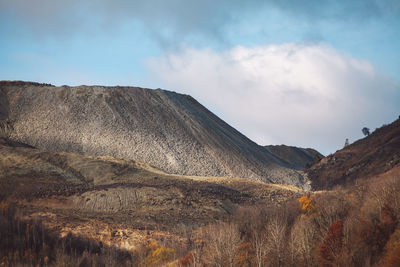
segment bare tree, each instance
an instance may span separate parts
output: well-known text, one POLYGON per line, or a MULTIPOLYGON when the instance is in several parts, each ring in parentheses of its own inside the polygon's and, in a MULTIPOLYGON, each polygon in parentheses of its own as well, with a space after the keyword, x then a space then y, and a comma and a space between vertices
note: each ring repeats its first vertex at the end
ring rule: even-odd
POLYGON ((310 219, 305 216, 300 216, 293 226, 291 230, 290 239, 290 243, 289 247, 291 259, 291 266, 314 266, 315 264, 313 254, 316 236, 316 232, 310 219))
POLYGON ((201 257, 200 250, 196 250, 195 253, 192 254, 191 265, 189 266, 194 267, 202 267, 203 265, 201 261, 201 257))
POLYGON ((235 266, 235 257, 237 253, 237 248, 241 240, 239 232, 235 224, 221 223, 220 224, 209 226, 207 234, 208 241, 206 245, 204 253, 205 257, 205 260, 209 265, 221 267, 224 266, 228 266, 232 267, 235 266))
POLYGON ((285 243, 287 226, 286 221, 278 217, 274 217, 268 224, 266 228, 268 237, 268 242, 269 254, 272 261, 270 265, 279 267, 282 266, 284 255, 285 243))
POLYGON ((255 257, 256 263, 258 267, 261 267, 265 265, 265 259, 268 251, 267 246, 267 236, 265 231, 257 231, 255 228, 252 233, 252 245, 255 253, 255 257))

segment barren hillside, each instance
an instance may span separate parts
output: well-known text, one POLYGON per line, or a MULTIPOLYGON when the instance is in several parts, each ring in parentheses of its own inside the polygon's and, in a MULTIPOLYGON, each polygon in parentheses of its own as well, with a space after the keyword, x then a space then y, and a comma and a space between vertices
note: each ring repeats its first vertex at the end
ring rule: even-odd
POLYGON ((273 183, 292 184, 298 186, 304 186, 303 176, 291 169, 289 164, 270 153, 266 148, 259 146, 231 127, 189 96, 163 90, 153 90, 134 87, 117 87, 89 86, 70 87, 66 86, 57 87, 45 84, 22 82, 0 82, 1 115, 11 124, 12 130, 9 134, 11 139, 53 152, 71 152, 96 156, 111 156, 128 159, 136 159, 150 164, 166 172, 184 175, 241 177, 273 183))
POLYGON ((303 148, 291 146, 281 145, 268 145, 270 146, 265 146, 269 151, 282 160, 288 163, 293 169, 302 170, 320 161, 324 156, 317 151, 313 149, 309 148, 303 148))
MULTIPOLYGON (((40 217, 52 228, 56 228, 57 232, 77 231, 78 235, 99 238, 99 225, 112 229, 127 229, 131 232, 135 230, 164 230, 171 233, 188 229, 194 229, 230 216, 238 207, 253 205, 273 206, 298 197, 303 191, 292 186, 272 185, 239 178, 218 178, 169 175, 146 164, 133 160, 126 160, 105 156, 88 156, 64 152, 47 152, 19 143, 0 138, 0 202, 14 203, 29 217, 40 217)), ((129 242, 133 246, 137 240, 129 236, 129 242)))

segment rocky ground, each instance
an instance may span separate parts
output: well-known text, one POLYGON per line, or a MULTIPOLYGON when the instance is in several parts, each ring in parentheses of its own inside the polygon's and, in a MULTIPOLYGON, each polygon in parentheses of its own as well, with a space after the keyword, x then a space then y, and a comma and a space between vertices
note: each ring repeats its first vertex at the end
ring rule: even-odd
POLYGON ((274 185, 238 178, 214 177, 201 177, 170 175, 139 161, 117 159, 110 157, 98 157, 69 153, 46 152, 29 146, 0 138, 0 170, 1 200, 8 203, 15 203, 26 218, 42 218, 48 227, 62 234, 71 231, 98 240, 107 240, 113 244, 127 248, 136 246, 134 242, 151 230, 151 235, 166 235, 178 239, 186 232, 229 217, 240 207, 260 205, 279 205, 304 194, 302 190, 292 186, 274 185))
POLYGON ((34 146, 47 151, 60 152, 70 152, 95 156, 112 156, 118 158, 133 159, 148 163, 166 172, 184 175, 241 177, 270 183, 289 184, 303 187, 306 183, 301 173, 292 169, 288 162, 279 158, 265 148, 254 143, 212 113, 190 96, 159 89, 153 90, 134 87, 107 87, 101 86, 57 87, 46 84, 23 82, 4 82, 0 83, 0 120, 6 130, 0 131, 3 136, 7 135, 13 140, 34 146))

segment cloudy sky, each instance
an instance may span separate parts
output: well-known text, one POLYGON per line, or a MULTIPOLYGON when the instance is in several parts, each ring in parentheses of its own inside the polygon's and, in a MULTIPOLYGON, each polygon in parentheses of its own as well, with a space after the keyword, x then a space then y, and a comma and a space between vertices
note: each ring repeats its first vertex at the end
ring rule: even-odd
POLYGON ((347 137, 352 142, 362 137, 361 127, 367 126, 372 130, 397 118, 400 114, 400 0, 340 0, 332 1, 310 0, 304 1, 216 0, 102 0, 92 1, 70 0, 0 0, 0 80, 26 80, 66 85, 128 85, 171 90, 191 95, 220 117, 259 144, 284 144, 315 148, 327 155, 342 147, 347 137))

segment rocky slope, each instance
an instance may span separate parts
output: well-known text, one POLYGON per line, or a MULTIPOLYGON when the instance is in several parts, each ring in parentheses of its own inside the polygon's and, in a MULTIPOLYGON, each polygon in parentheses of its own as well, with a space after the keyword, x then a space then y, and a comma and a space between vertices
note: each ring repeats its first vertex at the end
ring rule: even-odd
POLYGON ((400 118, 389 125, 384 126, 376 130, 370 135, 323 159, 318 163, 305 171, 312 182, 313 189, 329 189, 337 185, 346 185, 354 183, 358 179, 364 179, 381 174, 400 166, 400 118))
POLYGON ((265 146, 270 152, 283 161, 287 162, 293 169, 302 170, 309 167, 315 163, 319 162, 324 156, 314 149, 308 148, 303 148, 291 146, 281 145, 268 145, 270 146, 265 146))
POLYGON ((19 143, 0 138, 0 202, 18 203, 24 212, 42 214, 46 220, 58 218, 54 225, 74 224, 81 225, 87 220, 112 225, 122 225, 137 229, 153 229, 158 228, 173 231, 178 227, 186 227, 195 228, 226 217, 239 207, 257 204, 265 206, 280 204, 294 198, 298 198, 303 191, 292 186, 272 185, 239 178, 223 178, 191 177, 167 174, 144 163, 134 160, 124 160, 106 156, 87 156, 74 153, 60 152, 47 152, 19 143))
POLYGON ((256 144, 231 127, 189 96, 159 89, 153 90, 134 87, 105 87, 101 86, 57 87, 45 84, 22 82, 0 82, 1 113, 4 120, 11 122, 9 135, 12 140, 19 141, 49 151, 60 152, 64 151, 96 156, 113 156, 118 158, 133 159, 148 163, 169 173, 188 175, 241 177, 273 183, 290 184, 301 186, 305 184, 302 175, 291 169, 291 165, 277 157, 265 148, 256 144))

